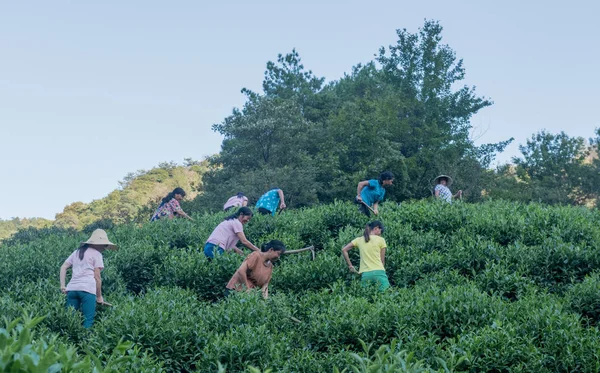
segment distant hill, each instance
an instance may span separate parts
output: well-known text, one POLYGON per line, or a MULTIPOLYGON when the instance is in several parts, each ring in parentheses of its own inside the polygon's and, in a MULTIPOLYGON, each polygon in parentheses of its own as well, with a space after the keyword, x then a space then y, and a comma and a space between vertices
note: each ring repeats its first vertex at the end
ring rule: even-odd
POLYGON ((109 220, 115 223, 123 223, 133 221, 144 221, 149 219, 156 203, 176 187, 182 187, 187 193, 186 199, 194 199, 202 189, 202 176, 207 169, 207 162, 199 162, 186 159, 184 165, 178 165, 172 162, 168 163, 162 163, 150 170, 142 170, 129 174, 119 183, 120 187, 101 199, 95 200, 89 203, 75 202, 65 207, 63 211, 57 214, 54 223, 56 227, 82 229, 86 226, 100 220, 109 220))
POLYGON ((134 221, 145 221, 149 219, 159 200, 169 193, 176 187, 182 187, 187 193, 186 200, 193 200, 203 188, 202 177, 207 169, 207 163, 186 159, 183 165, 179 165, 173 162, 165 162, 149 170, 142 170, 126 175, 124 179, 119 182, 119 188, 111 192, 105 197, 88 203, 80 202, 74 202, 65 207, 63 211, 56 214, 54 221, 41 218, 14 218, 10 220, 0 220, 0 241, 9 237, 20 229, 54 227, 82 229, 99 221, 108 221, 116 224, 134 221))
POLYGON ((53 221, 51 220, 40 218, 19 218, 15 217, 15 218, 8 220, 0 220, 0 241, 4 239, 9 237, 20 229, 35 228, 43 228, 48 227, 52 225, 53 221))

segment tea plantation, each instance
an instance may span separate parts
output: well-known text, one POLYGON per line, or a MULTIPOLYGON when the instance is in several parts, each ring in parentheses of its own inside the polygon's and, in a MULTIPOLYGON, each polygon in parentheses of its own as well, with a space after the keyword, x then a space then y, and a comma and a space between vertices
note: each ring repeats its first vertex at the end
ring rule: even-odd
MULTIPOLYGON (((277 216, 255 216, 244 230, 254 244, 280 238, 291 250, 313 244, 318 250, 313 262, 309 253, 285 256, 275 267, 267 301, 256 292, 224 297, 224 287, 243 259, 232 253, 207 262, 202 251, 203 243, 225 214, 195 216, 195 221, 162 221, 141 226, 120 225, 108 230, 110 239, 120 245, 120 252, 105 252, 104 297, 115 307, 101 308, 91 331, 83 330, 80 316, 64 309, 64 297, 59 290, 59 267, 65 259, 90 232, 61 231, 55 228, 21 232, 0 245, 0 314, 5 317, 0 332, 0 371, 31 372, 61 371, 228 372, 250 371, 297 372, 493 372, 600 372, 600 213, 596 210, 503 202, 453 205, 424 201, 399 205, 389 202, 382 205, 380 217, 387 227, 383 235, 388 244, 386 267, 393 288, 382 294, 360 287, 358 277, 350 273, 340 255, 341 247, 360 234, 367 220, 348 202, 285 212, 277 216)), ((358 262, 358 252, 354 250, 351 257, 358 262)))

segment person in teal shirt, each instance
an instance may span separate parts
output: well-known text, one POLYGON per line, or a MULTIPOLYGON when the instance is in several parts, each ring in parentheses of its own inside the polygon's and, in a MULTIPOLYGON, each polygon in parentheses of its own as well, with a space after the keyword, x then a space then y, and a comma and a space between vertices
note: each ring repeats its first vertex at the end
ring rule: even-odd
POLYGON ((370 207, 376 216, 378 214, 378 206, 385 196, 385 188, 393 185, 394 177, 393 173, 389 171, 385 171, 380 174, 379 179, 372 179, 359 182, 357 188, 357 195, 354 202, 358 204, 359 211, 370 217, 371 212, 370 207))
POLYGON ((283 191, 278 188, 273 188, 261 196, 256 205, 260 214, 266 215, 270 214, 274 216, 277 208, 284 209, 286 208, 283 191))

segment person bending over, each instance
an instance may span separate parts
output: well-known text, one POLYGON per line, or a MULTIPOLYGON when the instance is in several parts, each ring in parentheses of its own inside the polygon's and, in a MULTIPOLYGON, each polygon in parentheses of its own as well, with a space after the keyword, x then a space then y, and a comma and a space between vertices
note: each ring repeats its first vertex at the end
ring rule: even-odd
POLYGON ((378 208, 379 204, 383 199, 385 195, 385 188, 393 185, 394 177, 393 173, 389 171, 386 171, 381 173, 378 179, 365 180, 358 183, 357 190, 357 195, 354 202, 357 204, 360 212, 370 217, 371 211, 373 211, 375 215, 378 215, 378 208))
POLYGON ((255 251, 260 251, 259 248, 252 244, 246 237, 243 231, 243 226, 249 222, 254 213, 247 207, 240 207, 237 212, 226 217, 213 231, 207 240, 204 247, 204 253, 211 261, 214 257, 215 253, 222 254, 226 251, 234 251, 243 256, 243 251, 236 247, 239 240, 245 246, 255 251))
POLYGON ((245 259, 226 286, 226 293, 228 294, 232 291, 242 291, 256 288, 260 288, 265 299, 268 298, 268 286, 272 276, 273 266, 273 261, 278 260, 286 249, 285 245, 280 241, 276 240, 272 240, 262 246, 260 252, 253 252, 245 259))

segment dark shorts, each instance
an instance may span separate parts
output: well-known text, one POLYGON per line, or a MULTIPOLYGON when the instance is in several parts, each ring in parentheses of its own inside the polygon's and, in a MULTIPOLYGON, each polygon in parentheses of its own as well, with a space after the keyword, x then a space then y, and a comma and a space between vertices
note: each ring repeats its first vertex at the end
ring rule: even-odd
POLYGON ((355 197, 354 203, 358 205, 358 207, 359 211, 369 217, 371 216, 371 212, 365 204, 358 201, 359 200, 355 197))
POLYGON ((258 210, 259 213, 263 215, 271 215, 272 213, 272 212, 262 207, 259 207, 258 210))

